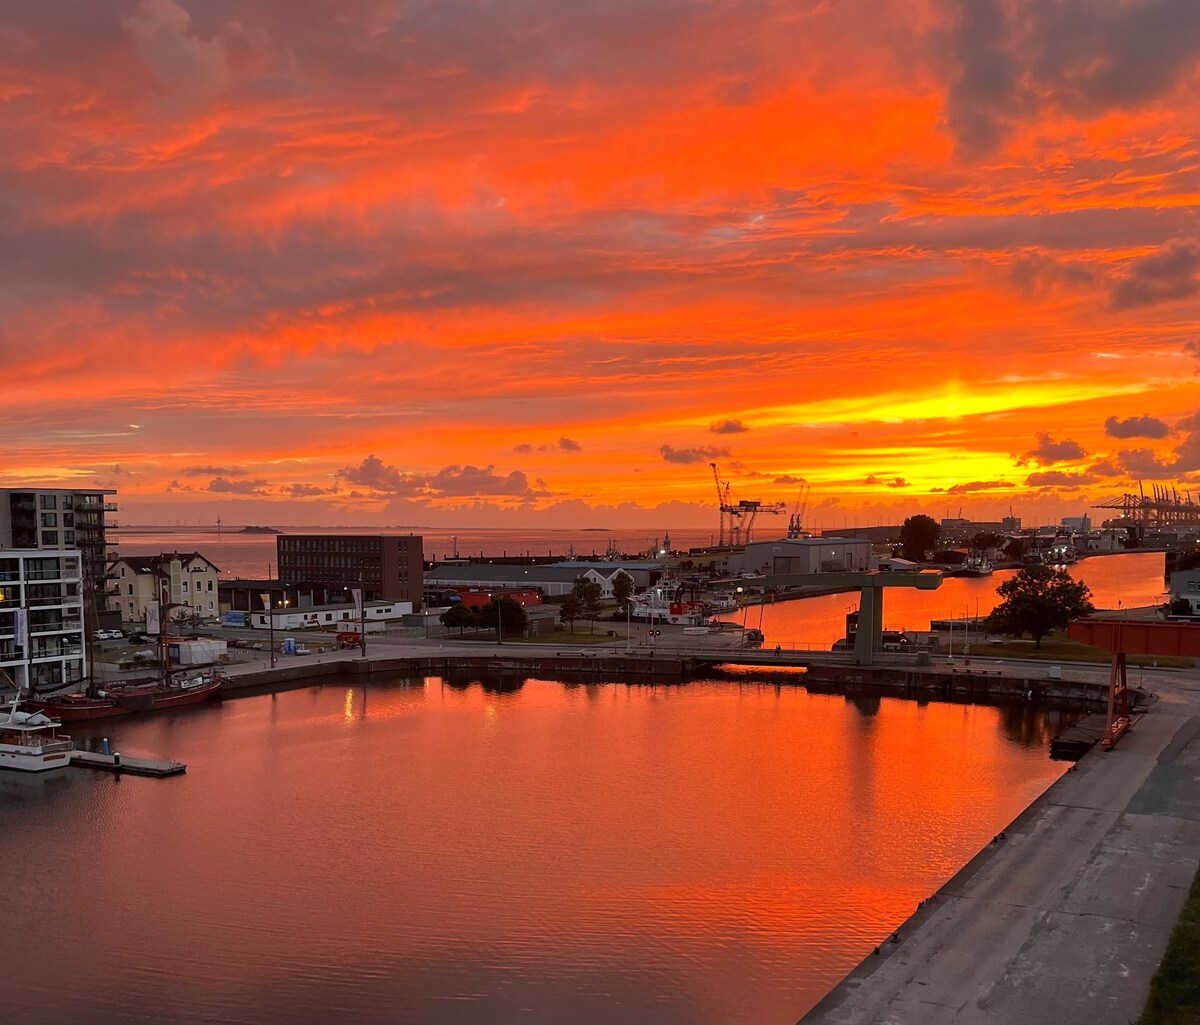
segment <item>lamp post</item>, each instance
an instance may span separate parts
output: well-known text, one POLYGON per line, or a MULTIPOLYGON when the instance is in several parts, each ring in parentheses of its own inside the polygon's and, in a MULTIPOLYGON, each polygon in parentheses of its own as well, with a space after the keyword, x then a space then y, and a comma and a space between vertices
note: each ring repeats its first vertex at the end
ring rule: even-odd
POLYGON ((502 644, 502 624, 500 596, 496 595, 493 600, 495 601, 497 609, 497 643, 498 645, 502 644))
POLYGON ((360 654, 365 660, 366 654, 366 625, 365 592, 363 588, 363 575, 360 571, 359 578, 359 586, 357 594, 357 601, 359 602, 360 624, 360 654))
POLYGON ((743 622, 742 626, 743 630, 741 641, 743 647, 746 643, 746 620, 748 611, 748 607, 743 598, 744 590, 742 586, 738 586, 736 590, 739 602, 743 608, 743 622))
POLYGON ((270 664, 273 669, 276 665, 276 656, 274 642, 274 613, 272 597, 270 592, 264 592, 259 594, 265 609, 268 620, 269 636, 270 664))

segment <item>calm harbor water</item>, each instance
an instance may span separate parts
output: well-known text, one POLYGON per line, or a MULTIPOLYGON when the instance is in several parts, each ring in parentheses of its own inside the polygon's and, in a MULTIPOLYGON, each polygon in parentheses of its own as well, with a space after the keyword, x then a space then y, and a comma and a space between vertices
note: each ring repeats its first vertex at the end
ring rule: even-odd
MULTIPOLYGON (((0 1022, 102 1022, 793 1022, 1064 770, 1045 754, 1052 727, 1045 712, 880 698, 852 700, 763 684, 700 681, 684 686, 571 685, 532 679, 511 692, 431 678, 404 683, 327 685, 109 724, 104 730, 122 752, 186 760, 188 775, 163 782, 69 770, 54 780, 0 775, 0 842, 6 877, 0 952, 6 979, 0 1022)), ((97 730, 75 729, 78 740, 97 742, 97 730)))

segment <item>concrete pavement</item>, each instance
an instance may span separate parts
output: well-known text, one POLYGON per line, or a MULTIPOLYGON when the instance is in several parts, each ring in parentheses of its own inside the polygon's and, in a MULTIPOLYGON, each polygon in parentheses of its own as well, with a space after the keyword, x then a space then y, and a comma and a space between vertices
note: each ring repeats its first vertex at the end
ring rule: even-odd
POLYGON ((1200 862, 1200 719, 1179 703, 1161 702, 1109 753, 1094 749, 961 871, 899 929, 899 942, 886 941, 801 1020, 807 1025, 885 1023, 978 1025, 1016 1022, 1049 1025, 1086 1020, 1092 1025, 1127 1025, 1141 1013, 1154 974, 1200 862))

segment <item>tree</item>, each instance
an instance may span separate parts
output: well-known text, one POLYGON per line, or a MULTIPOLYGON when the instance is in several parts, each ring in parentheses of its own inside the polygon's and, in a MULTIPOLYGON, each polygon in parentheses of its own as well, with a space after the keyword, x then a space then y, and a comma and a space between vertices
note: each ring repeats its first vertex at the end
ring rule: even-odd
POLYGON ((1000 535, 991 531, 981 531, 972 536, 969 542, 970 548, 981 553, 988 550, 999 549, 1004 543, 1004 538, 1000 535))
POLYGON ((523 605, 511 598, 502 596, 491 600, 478 610, 478 625, 485 629, 495 629, 499 619, 499 628, 504 634, 512 636, 523 635, 528 623, 528 618, 523 605))
POLYGON ((590 620, 592 629, 594 632, 594 623, 601 610, 601 596, 602 590, 599 584, 591 581, 584 577, 580 577, 575 580, 571 594, 578 602, 581 616, 590 620))
POLYGON ((558 617, 561 623, 569 623, 572 634, 573 632, 573 623, 582 616, 581 603, 574 593, 571 593, 566 596, 560 608, 558 617))
POLYGON ((902 557, 911 561, 918 562, 924 561, 937 544, 940 534, 940 526, 935 520, 925 514, 918 514, 906 519, 901 527, 900 538, 902 557))
POLYGON ((1004 549, 1004 553, 1013 561, 1021 561, 1024 557, 1027 547, 1025 541, 1020 538, 1015 537, 1010 539, 1004 549))
POLYGON ((469 608, 460 603, 451 606, 439 617, 442 624, 448 629, 458 627, 461 635, 464 628, 468 626, 474 627, 478 626, 478 617, 474 609, 469 608))
POLYGON ((624 571, 620 570, 614 575, 612 583, 612 590, 613 596, 619 605, 624 605, 632 595, 634 584, 632 577, 624 571))
POLYGON ((997 595, 1004 600, 988 616, 987 629, 1012 635, 1031 634, 1036 647, 1040 647, 1041 639, 1056 629, 1063 629, 1071 619, 1088 615, 1095 611, 1090 590, 1084 582, 1075 580, 1064 570, 1042 565, 1032 565, 1022 569, 1014 576, 997 587, 997 595))

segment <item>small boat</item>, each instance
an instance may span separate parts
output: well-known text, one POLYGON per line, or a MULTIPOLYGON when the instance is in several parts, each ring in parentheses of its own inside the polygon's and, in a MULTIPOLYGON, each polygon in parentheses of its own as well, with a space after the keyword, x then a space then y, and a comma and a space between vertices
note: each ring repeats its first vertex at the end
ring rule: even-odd
POLYGON ((220 698, 223 681, 219 674, 158 683, 115 684, 93 694, 73 693, 29 700, 24 703, 30 710, 44 712, 66 722, 74 722, 122 716, 139 712, 152 711, 214 701, 220 698))
POLYGON ((9 709, 0 712, 0 770, 31 772, 42 772, 68 767, 74 748, 72 739, 56 734, 60 723, 41 712, 31 712, 20 709, 20 692, 18 691, 9 709))

